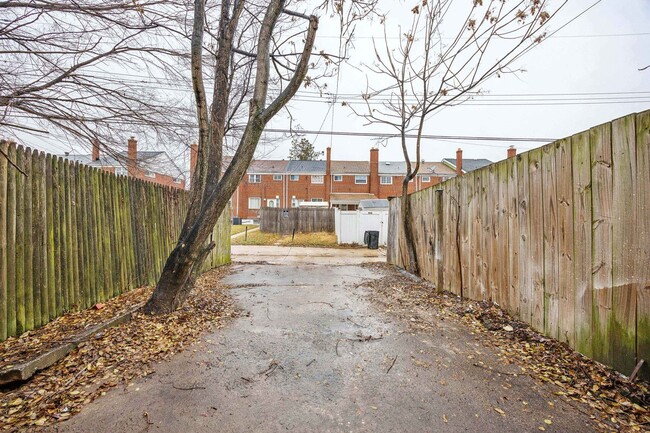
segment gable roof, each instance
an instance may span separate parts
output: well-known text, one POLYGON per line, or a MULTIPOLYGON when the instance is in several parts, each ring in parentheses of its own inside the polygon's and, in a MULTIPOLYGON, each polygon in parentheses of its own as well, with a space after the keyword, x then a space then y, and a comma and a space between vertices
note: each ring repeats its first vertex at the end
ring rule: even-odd
POLYGON ((286 173, 287 169, 288 161, 282 160, 253 160, 247 170, 247 173, 271 174, 280 173, 286 173))
POLYGON ((332 174, 368 174, 370 171, 370 165, 368 161, 337 161, 333 160, 331 163, 331 170, 332 174))
MULTIPOLYGON (((470 172, 474 170, 479 169, 492 164, 493 162, 489 160, 485 159, 470 159, 462 158, 462 171, 465 173, 470 172)), ((456 158, 444 158, 443 163, 455 170, 456 168, 456 158)))
POLYGON ((326 161, 319 160, 315 161, 290 160, 287 165, 287 172, 290 174, 314 174, 318 175, 326 173, 326 161))

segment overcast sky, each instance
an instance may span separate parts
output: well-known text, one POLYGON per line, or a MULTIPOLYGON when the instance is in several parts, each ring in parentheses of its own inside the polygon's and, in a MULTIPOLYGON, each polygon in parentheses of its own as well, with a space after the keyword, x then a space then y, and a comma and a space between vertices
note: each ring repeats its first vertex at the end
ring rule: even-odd
MULTIPOLYGON (((481 97, 465 105, 448 108, 428 120, 425 133, 436 135, 561 138, 624 115, 650 109, 650 69, 638 71, 650 63, 650 2, 646 0, 604 0, 527 54, 515 65, 525 69, 525 73, 492 79, 481 88, 491 96, 481 97), (549 94, 545 96, 498 96, 496 95, 549 94), (496 99, 499 106, 483 104, 496 99)), ((364 127, 364 121, 353 114, 350 109, 336 104, 332 109, 326 97, 319 101, 292 103, 294 119, 304 130, 365 131, 392 132, 379 126, 364 127)), ((463 147, 465 158, 486 158, 495 161, 505 158, 507 147, 513 143, 495 142, 425 140, 421 154, 426 161, 438 161, 445 157, 455 157, 456 148, 463 147)), ((306 135, 320 151, 332 145, 334 159, 366 160, 370 148, 377 144, 370 138, 321 135, 306 135)), ((381 27, 376 22, 361 28, 355 41, 356 49, 351 54, 351 62, 355 65, 372 61, 372 34, 381 36, 381 27)), ((365 89, 365 79, 353 66, 343 65, 339 81, 339 94, 361 94, 365 89)), ((408 26, 410 19, 410 2, 383 1, 380 6, 387 12, 389 32, 396 34, 395 25, 398 21, 408 26)), ((580 1, 573 0, 550 26, 551 32, 593 4, 596 0, 580 1)), ((319 33, 319 48, 332 48, 333 36, 337 34, 337 25, 322 18, 319 33)), ((402 154, 398 139, 391 139, 380 147, 380 160, 401 160, 402 154)), ((279 159, 287 158, 289 143, 283 143, 267 156, 279 159)), ((514 144, 521 152, 543 144, 538 143, 523 142, 514 144)), ((286 116, 280 116, 271 127, 286 128, 289 124, 286 116)), ((335 87, 335 80, 329 87, 332 92, 335 87)))
MULTIPOLYGON (((446 108, 427 121, 425 133, 437 135, 537 138, 562 138, 627 114, 650 109, 650 69, 638 71, 650 63, 650 0, 571 0, 562 12, 550 25, 551 32, 596 3, 594 7, 528 53, 514 66, 525 69, 525 73, 490 80, 481 88, 488 95, 462 105, 446 108)), ((372 37, 382 37, 383 29, 377 21, 360 25, 348 63, 342 66, 338 82, 340 96, 337 104, 331 105, 331 96, 317 97, 313 93, 316 89, 302 89, 291 106, 295 124, 306 130, 323 131, 320 135, 305 135, 320 151, 331 145, 334 159, 364 160, 368 158, 370 148, 378 144, 369 137, 329 136, 328 131, 349 132, 393 132, 384 127, 368 126, 348 108, 340 105, 340 101, 352 100, 366 90, 366 79, 372 83, 376 78, 363 72, 362 64, 372 62, 372 37)), ((509 142, 453 140, 424 140, 421 157, 428 161, 438 161, 445 157, 455 157, 456 148, 463 147, 465 158, 487 158, 494 161, 504 159, 509 142)), ((397 24, 408 26, 413 15, 409 12, 415 2, 380 0, 380 9, 387 14, 387 35, 398 36, 397 24)), ((338 24, 322 16, 315 51, 337 52, 338 24)), ((268 159, 287 159, 291 140, 280 140, 278 134, 267 134, 273 146, 262 149, 261 155, 268 159)), ((68 151, 81 151, 69 143, 54 142, 53 137, 43 137, 30 145, 58 154, 68 151)), ((390 139, 380 146, 380 160, 403 160, 398 139, 390 139)), ((189 163, 187 144, 172 143, 166 149, 177 162, 187 170, 189 163)), ((268 127, 283 129, 290 126, 289 118, 281 113, 268 127)), ((515 144, 520 152, 544 143, 523 142, 515 144)), ((193 103, 190 87, 183 91, 188 105, 193 103)), ((332 93, 336 87, 337 80, 331 78, 327 84, 332 93)), ((171 84, 160 85, 153 81, 151 86, 161 85, 163 92, 169 92, 171 84)), ((454 0, 454 6, 470 4, 470 0, 454 0)), ((134 82, 143 81, 136 72, 132 72, 134 82)))

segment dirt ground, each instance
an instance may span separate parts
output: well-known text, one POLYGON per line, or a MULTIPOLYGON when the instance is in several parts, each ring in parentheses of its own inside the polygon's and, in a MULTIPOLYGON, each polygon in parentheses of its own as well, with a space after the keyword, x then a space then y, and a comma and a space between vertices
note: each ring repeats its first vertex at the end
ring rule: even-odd
POLYGON ((206 336, 197 344, 168 361, 155 365, 156 373, 109 392, 69 420, 46 430, 64 432, 313 432, 531 432, 535 431, 578 432, 595 431, 587 409, 578 410, 557 397, 553 389, 536 383, 513 364, 506 363, 460 320, 438 319, 434 330, 419 330, 410 325, 410 319, 385 311, 364 282, 382 277, 388 268, 361 266, 350 258, 318 260, 291 259, 286 256, 275 256, 276 263, 249 263, 236 265, 228 279, 234 299, 245 312, 226 327, 206 336))

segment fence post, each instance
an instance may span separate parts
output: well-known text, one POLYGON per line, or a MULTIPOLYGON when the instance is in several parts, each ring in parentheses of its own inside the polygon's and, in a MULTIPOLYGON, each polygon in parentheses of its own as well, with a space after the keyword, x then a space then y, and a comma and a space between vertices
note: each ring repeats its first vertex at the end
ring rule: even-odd
POLYGON ((444 284, 443 273, 443 260, 442 255, 444 222, 443 219, 443 190, 438 188, 435 192, 434 212, 435 224, 435 239, 434 243, 435 247, 434 256, 434 261, 436 265, 437 275, 437 280, 436 285, 438 290, 442 290, 444 284))

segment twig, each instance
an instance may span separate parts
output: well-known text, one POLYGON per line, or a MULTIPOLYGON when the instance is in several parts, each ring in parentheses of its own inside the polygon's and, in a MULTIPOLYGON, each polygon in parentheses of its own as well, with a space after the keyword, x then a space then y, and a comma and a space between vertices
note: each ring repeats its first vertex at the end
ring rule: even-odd
POLYGON ((148 425, 152 425, 153 423, 150 419, 149 413, 145 411, 144 413, 143 411, 143 418, 144 416, 148 425))
POLYGON ((387 374, 389 373, 395 364, 398 356, 397 354, 393 359, 391 364, 387 370, 386 373, 387 374))
POLYGON ((316 359, 312 359, 308 364, 305 365, 308 367, 316 361, 316 359))
POLYGON ((175 386, 172 382, 172 386, 174 389, 181 390, 191 390, 202 389, 206 389, 206 387, 199 386, 183 387, 179 387, 175 386))
POLYGON ((338 344, 339 346, 340 339, 337 339, 335 349, 337 357, 338 356, 340 356, 338 349, 338 344))
POLYGON ((331 303, 322 301, 318 301, 314 302, 309 302, 305 304, 325 304, 331 307, 331 308, 335 308, 334 307, 331 303))

